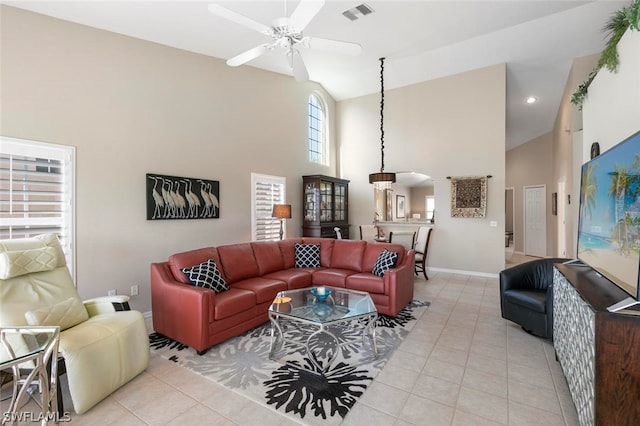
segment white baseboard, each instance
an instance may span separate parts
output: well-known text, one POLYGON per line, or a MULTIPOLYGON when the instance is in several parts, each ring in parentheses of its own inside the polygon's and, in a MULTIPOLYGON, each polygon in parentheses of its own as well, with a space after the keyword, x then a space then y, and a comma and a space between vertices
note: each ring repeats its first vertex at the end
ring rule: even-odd
POLYGON ((442 272, 456 274, 482 277, 489 278, 498 278, 499 274, 497 273, 488 273, 473 271, 458 270, 445 268, 429 267, 426 270, 436 272, 442 272))

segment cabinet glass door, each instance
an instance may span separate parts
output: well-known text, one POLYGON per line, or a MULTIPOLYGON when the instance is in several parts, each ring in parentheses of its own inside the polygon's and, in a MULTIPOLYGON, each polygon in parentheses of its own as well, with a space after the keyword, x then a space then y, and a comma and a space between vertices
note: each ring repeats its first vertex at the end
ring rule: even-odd
POLYGON ((318 207, 317 203, 318 193, 318 185, 315 183, 306 183, 304 190, 304 221, 311 222, 318 222, 318 207))
POLYGON ((346 220, 346 186, 341 184, 335 183, 335 214, 334 221, 341 221, 346 220))
POLYGON ((320 222, 326 222, 333 221, 333 216, 332 212, 333 208, 333 204, 332 183, 320 181, 320 222))

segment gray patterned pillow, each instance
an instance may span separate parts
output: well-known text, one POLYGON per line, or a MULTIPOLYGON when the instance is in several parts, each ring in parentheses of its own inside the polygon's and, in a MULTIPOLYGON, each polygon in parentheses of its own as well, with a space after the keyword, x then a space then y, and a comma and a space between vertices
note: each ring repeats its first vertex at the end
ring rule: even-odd
POLYGON ((294 245, 295 251, 295 268, 316 267, 320 267, 320 244, 307 244, 297 243, 294 245))
POLYGON ((397 263, 398 257, 398 253, 394 252, 384 249, 380 254, 376 262, 372 271, 374 275, 382 277, 387 270, 395 267, 397 263))
POLYGON ((222 275, 218 269, 216 263, 212 258, 200 264, 189 268, 181 268, 182 272, 186 275, 190 282, 195 286, 211 289, 217 293, 228 290, 229 287, 222 275))

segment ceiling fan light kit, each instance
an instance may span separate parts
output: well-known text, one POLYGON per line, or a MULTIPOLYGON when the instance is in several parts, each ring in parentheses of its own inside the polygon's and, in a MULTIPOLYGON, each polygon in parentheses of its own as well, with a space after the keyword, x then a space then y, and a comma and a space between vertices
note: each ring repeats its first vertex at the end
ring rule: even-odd
POLYGON ((297 7, 289 17, 286 16, 286 0, 284 0, 285 10, 285 16, 276 18, 272 22, 270 27, 238 13, 214 3, 208 5, 208 9, 212 14, 268 36, 272 38, 272 42, 259 45, 227 60, 227 66, 239 66, 251 61, 277 48, 285 50, 289 65, 296 80, 300 82, 307 81, 309 76, 299 49, 306 48, 356 55, 361 52, 361 46, 355 43, 312 37, 304 36, 303 31, 325 4, 325 0, 301 0, 297 7))

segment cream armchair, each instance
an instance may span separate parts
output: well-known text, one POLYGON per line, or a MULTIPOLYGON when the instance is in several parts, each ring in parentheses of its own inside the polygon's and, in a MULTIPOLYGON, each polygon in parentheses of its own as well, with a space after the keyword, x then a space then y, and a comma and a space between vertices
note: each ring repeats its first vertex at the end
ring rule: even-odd
POLYGON ((0 327, 36 325, 57 325, 61 328, 59 351, 65 362, 70 394, 76 413, 82 414, 147 368, 149 361, 149 342, 144 319, 139 311, 119 310, 128 308, 128 298, 124 296, 97 298, 82 302, 71 279, 62 250, 55 235, 48 234, 30 238, 0 241, 0 327))

